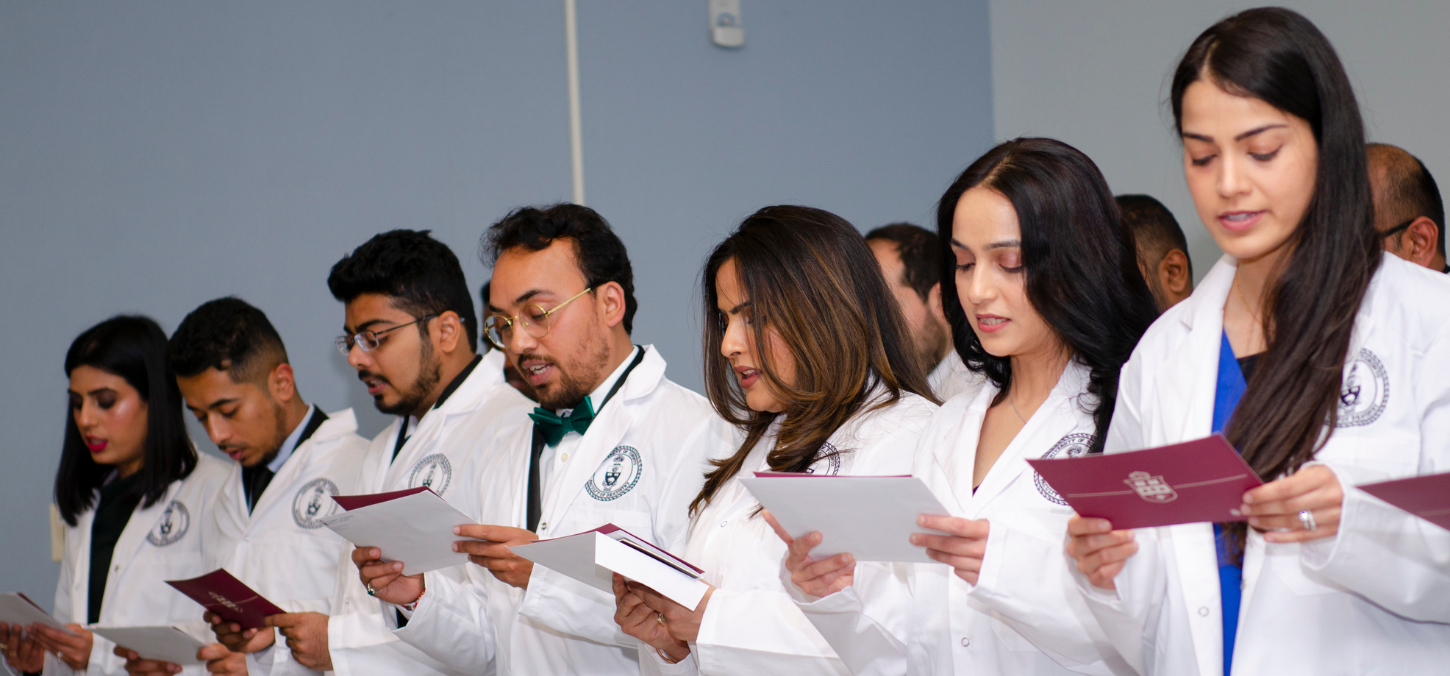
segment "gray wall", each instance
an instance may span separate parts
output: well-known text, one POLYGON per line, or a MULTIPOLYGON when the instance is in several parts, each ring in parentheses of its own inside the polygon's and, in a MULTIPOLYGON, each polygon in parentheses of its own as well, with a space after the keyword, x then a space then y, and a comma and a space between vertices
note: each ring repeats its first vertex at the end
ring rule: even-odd
POLYGON ((1172 69, 1194 38, 1216 21, 1236 11, 1264 4, 1283 4, 1303 13, 1330 38, 1346 67, 1361 104, 1369 140, 1400 145, 1421 158, 1444 186, 1450 186, 1450 134, 1446 133, 1446 111, 1450 109, 1450 51, 1443 49, 1445 27, 1450 26, 1450 3, 1392 0, 1370 3, 1348 0, 1288 1, 1277 3, 1212 0, 1116 0, 1110 2, 995 0, 991 3, 993 94, 996 136, 1000 140, 1022 135, 1054 136, 1076 146, 1098 162, 1115 193, 1144 192, 1160 198, 1175 214, 1189 239, 1196 274, 1203 276, 1221 254, 1197 216, 1184 183, 1181 148, 1173 134, 1171 109, 1166 104, 1172 69))
MULTIPOLYGON (((58 570, 49 557, 46 509, 65 415, 63 354, 74 335, 117 312, 146 312, 171 330, 186 312, 207 299, 234 292, 266 310, 287 341, 304 395, 329 409, 354 406, 368 435, 385 425, 332 345, 343 316, 323 284, 330 264, 375 232, 397 227, 430 228, 458 253, 475 289, 488 274, 474 255, 478 234, 513 206, 570 198, 562 2, 535 1, 395 3, 273 1, 248 3, 0 3, 0 305, 7 329, 0 332, 0 422, 6 430, 0 479, 0 590, 20 590, 48 606, 58 570)), ((863 228, 902 218, 927 223, 933 201, 959 170, 992 142, 992 107, 987 2, 743 1, 747 46, 732 52, 709 45, 705 1, 580 0, 579 22, 587 201, 609 218, 631 249, 641 307, 635 340, 659 345, 677 382, 700 385, 695 286, 704 253, 739 219, 766 203, 797 202, 834 210, 863 228)))

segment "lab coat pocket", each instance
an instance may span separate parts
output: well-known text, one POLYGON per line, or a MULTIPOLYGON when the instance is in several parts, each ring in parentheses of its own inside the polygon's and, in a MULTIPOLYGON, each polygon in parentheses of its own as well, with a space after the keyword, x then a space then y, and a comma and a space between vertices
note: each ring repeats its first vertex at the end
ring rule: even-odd
POLYGON ((1267 567, 1273 571, 1276 578, 1295 594, 1301 596, 1312 596, 1348 591, 1305 569, 1301 561, 1298 543, 1287 545, 1269 545, 1266 550, 1267 567))

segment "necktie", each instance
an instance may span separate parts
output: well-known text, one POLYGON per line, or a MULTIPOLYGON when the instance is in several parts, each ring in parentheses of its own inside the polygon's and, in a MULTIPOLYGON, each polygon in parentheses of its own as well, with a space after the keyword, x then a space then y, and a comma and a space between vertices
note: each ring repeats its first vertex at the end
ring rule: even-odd
POLYGON ((528 416, 532 419, 543 436, 546 444, 551 447, 556 446, 569 431, 575 431, 582 435, 586 432, 595 416, 590 397, 586 396, 578 406, 562 416, 546 409, 536 407, 528 416))

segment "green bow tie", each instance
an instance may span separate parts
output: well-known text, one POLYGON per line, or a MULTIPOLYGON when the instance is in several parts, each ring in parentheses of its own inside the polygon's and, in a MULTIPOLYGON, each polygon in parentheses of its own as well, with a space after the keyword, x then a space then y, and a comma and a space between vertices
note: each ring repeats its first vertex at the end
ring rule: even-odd
POLYGON ((586 432, 595 416, 590 398, 586 396, 581 403, 568 414, 562 417, 549 410, 536 407, 528 416, 543 434, 546 444, 551 447, 556 446, 569 431, 576 431, 582 435, 586 432))

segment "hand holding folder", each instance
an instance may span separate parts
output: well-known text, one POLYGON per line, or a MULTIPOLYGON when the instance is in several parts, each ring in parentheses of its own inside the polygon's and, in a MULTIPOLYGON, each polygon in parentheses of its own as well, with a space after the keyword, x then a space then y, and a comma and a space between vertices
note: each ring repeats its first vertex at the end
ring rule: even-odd
POLYGON ((170 585, 197 602, 226 622, 236 622, 243 630, 263 627, 266 616, 286 613, 283 609, 274 604, 223 569, 218 569, 200 577, 183 580, 165 581, 170 585))
POLYGON ((701 578, 704 571, 658 547, 612 524, 573 535, 514 546, 509 549, 523 558, 613 595, 613 573, 648 586, 673 601, 689 609, 695 609, 710 587, 701 578))
POLYGON ((473 520, 426 487, 377 494, 332 497, 346 511, 320 519, 324 525, 359 547, 374 547, 381 550, 383 562, 404 561, 402 574, 408 576, 467 563, 467 554, 453 551, 453 543, 461 538, 453 533, 454 527, 475 524, 473 520))

